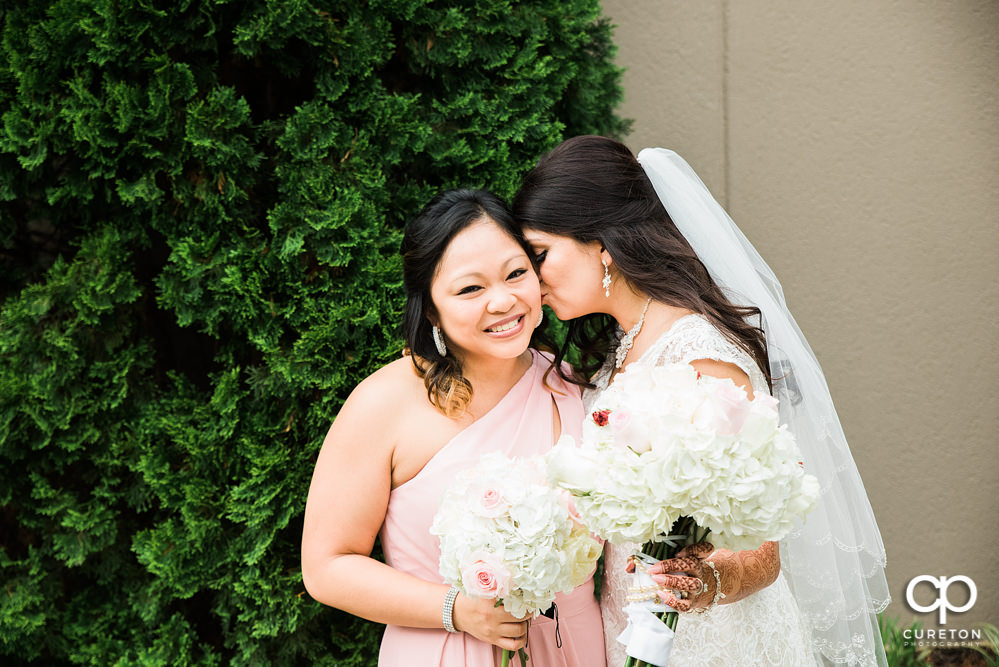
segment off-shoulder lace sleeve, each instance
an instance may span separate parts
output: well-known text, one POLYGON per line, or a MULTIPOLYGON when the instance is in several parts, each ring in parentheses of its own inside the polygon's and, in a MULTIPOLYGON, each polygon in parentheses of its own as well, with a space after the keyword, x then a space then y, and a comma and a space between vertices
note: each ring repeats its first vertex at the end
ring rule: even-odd
POLYGON ((676 321, 670 330, 660 337, 642 356, 643 361, 657 365, 676 363, 688 363, 701 359, 708 359, 736 365, 749 376, 754 394, 769 392, 765 377, 751 356, 729 340, 701 315, 688 315, 676 321))

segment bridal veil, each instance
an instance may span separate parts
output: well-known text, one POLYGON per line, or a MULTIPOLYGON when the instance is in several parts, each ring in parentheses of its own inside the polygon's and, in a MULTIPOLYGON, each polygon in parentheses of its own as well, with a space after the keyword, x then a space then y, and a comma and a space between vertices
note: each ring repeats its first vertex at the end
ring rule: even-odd
POLYGON ((646 148, 637 157, 671 218, 715 280, 735 304, 759 307, 769 355, 774 397, 778 399, 781 419, 793 432, 804 456, 805 470, 820 480, 821 494, 816 508, 781 544, 782 569, 811 633, 813 651, 820 664, 887 665, 876 617, 891 601, 885 576, 885 549, 862 481, 849 449, 820 366, 785 303, 782 288, 775 275, 688 164, 675 152, 660 148, 646 148))

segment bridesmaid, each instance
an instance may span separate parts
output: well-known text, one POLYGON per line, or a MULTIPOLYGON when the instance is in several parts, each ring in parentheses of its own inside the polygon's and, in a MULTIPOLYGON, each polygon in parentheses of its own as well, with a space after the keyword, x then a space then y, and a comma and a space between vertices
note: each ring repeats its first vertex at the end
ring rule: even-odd
POLYGON ((302 551, 303 580, 308 591, 316 600, 386 625, 378 665, 491 667, 499 664, 502 649, 516 650, 526 645, 533 667, 603 665, 603 633, 592 581, 557 597, 558 624, 544 617, 529 621, 515 618, 491 600, 457 596, 449 606, 449 588, 438 575, 439 542, 428 532, 443 491, 459 471, 472 466, 484 453, 498 451, 512 457, 545 453, 563 431, 577 436, 583 416, 578 388, 559 379, 548 356, 528 347, 542 316, 540 288, 532 257, 505 204, 487 191, 455 190, 438 195, 407 228, 402 247, 407 302, 403 330, 410 355, 390 363, 361 382, 349 396, 328 433, 317 461, 305 511, 302 551), (369 557, 376 537, 380 534, 386 562, 369 557))

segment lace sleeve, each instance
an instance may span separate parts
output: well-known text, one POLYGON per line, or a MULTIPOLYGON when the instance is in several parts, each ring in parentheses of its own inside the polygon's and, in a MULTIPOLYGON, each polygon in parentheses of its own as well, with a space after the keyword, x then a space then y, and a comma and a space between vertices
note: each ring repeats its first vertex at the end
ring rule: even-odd
POLYGON ((708 359, 736 365, 749 376, 754 394, 769 394, 766 378, 750 355, 730 341, 701 315, 689 315, 678 320, 669 331, 652 346, 643 357, 656 365, 663 365, 671 363, 688 363, 701 359, 708 359))

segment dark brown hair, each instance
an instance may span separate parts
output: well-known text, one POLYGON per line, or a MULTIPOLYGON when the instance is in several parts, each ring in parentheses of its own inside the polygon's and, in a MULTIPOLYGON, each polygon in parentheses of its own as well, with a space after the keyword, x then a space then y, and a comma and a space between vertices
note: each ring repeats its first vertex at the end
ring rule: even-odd
MULTIPOLYGON (((437 351, 431 333, 434 308, 430 291, 440 261, 450 243, 459 232, 480 220, 486 219, 494 223, 521 246, 535 269, 533 252, 525 240, 508 207, 499 197, 485 190, 448 190, 436 196, 406 227, 401 247, 406 301, 403 324, 403 335, 417 372, 423 377, 429 401, 446 416, 455 417, 461 415, 472 396, 472 386, 463 375, 460 361, 452 354, 442 355, 437 351)), ((540 339, 549 349, 554 347, 539 328, 531 340, 540 339)))
MULTIPOLYGON (((614 140, 597 136, 580 136, 566 140, 541 159, 527 175, 513 203, 514 217, 522 227, 574 239, 582 243, 597 241, 609 252, 618 271, 630 285, 660 302, 701 314, 731 341, 752 356, 770 385, 771 381, 764 331, 758 324, 761 315, 758 307, 733 305, 712 278, 692 248, 673 223, 639 162, 627 147, 614 140)), ((613 341, 614 321, 610 316, 597 313, 570 320, 566 340, 556 354, 558 363, 573 345, 580 351, 580 369, 587 377, 601 365, 613 341)))

